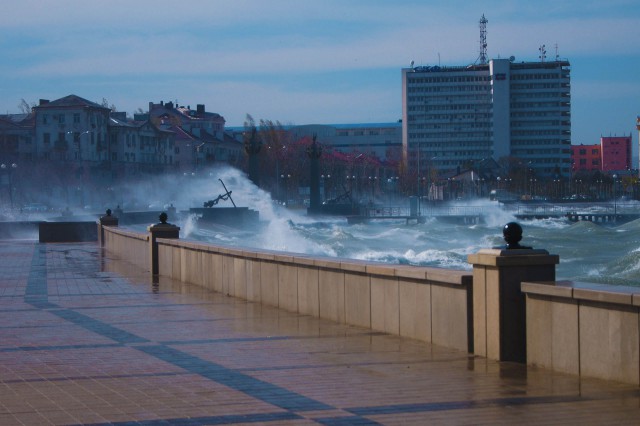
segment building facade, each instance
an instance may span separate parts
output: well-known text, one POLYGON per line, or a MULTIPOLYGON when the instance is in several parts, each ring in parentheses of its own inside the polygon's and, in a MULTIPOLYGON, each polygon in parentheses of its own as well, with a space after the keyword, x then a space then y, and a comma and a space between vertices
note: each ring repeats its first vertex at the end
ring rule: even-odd
POLYGON ((402 128, 403 159, 410 170, 417 170, 421 176, 433 168, 443 173, 459 170, 467 164, 490 158, 498 161, 506 157, 514 157, 542 176, 569 176, 571 171, 570 64, 566 61, 516 63, 513 59, 492 59, 488 64, 448 67, 415 67, 402 69, 402 103, 403 107, 402 128))
POLYGON ((584 145, 572 145, 572 172, 585 171, 602 171, 602 163, 601 159, 602 157, 601 146, 596 144, 592 145, 584 145))
POLYGON ((402 145, 402 124, 398 122, 386 123, 344 124, 323 125, 315 124, 293 126, 287 129, 294 140, 316 135, 318 141, 324 145, 341 152, 348 153, 356 152, 374 156, 381 160, 397 161, 401 159, 402 145))
POLYGON ((629 136, 617 136, 601 137, 600 143, 602 155, 601 161, 602 167, 602 171, 606 172, 623 171, 632 169, 632 138, 630 134, 629 136))

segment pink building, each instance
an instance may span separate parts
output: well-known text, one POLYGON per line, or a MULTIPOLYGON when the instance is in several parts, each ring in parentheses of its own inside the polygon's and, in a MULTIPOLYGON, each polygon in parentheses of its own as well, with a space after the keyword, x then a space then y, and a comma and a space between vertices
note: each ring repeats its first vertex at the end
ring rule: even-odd
POLYGON ((630 134, 629 136, 617 136, 601 137, 602 171, 607 172, 629 170, 632 168, 632 138, 630 134))
POLYGON ((572 172, 581 171, 590 171, 601 170, 601 145, 572 145, 572 172))

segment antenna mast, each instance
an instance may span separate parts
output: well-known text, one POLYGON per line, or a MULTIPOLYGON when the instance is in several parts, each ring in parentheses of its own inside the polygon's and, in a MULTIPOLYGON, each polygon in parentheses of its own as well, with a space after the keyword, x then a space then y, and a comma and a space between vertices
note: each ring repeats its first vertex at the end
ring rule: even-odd
POLYGON ((479 60, 480 64, 487 64, 487 42, 486 38, 487 32, 486 26, 488 21, 483 14, 479 22, 480 30, 480 51, 479 60))
POLYGON ((545 62, 546 56, 546 47, 543 43, 538 49, 540 53, 539 57, 541 61, 541 62, 545 62))

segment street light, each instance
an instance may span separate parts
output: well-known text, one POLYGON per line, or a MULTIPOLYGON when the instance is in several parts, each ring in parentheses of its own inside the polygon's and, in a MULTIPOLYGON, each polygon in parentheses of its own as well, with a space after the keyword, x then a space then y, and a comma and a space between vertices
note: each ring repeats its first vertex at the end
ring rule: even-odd
POLYGON ((7 171, 8 175, 7 181, 9 193, 10 203, 11 208, 12 210, 14 206, 13 201, 13 188, 12 177, 13 171, 15 171, 18 167, 19 166, 15 163, 7 164, 2 163, 1 165, 0 163, 0 168, 3 172, 7 171))
POLYGON ((613 182, 614 200, 614 215, 617 215, 617 199, 616 201, 617 193, 617 178, 618 178, 617 174, 614 174, 613 177, 613 182))
POLYGON ((284 182, 285 188, 285 199, 284 204, 285 206, 288 205, 289 199, 289 192, 288 181, 291 177, 291 175, 289 174, 281 174, 280 177, 284 182))
POLYGON ((331 175, 330 174, 324 175, 324 174, 320 176, 323 183, 323 185, 324 199, 327 200, 331 194, 330 195, 330 190, 327 189, 328 184, 331 177, 331 175))

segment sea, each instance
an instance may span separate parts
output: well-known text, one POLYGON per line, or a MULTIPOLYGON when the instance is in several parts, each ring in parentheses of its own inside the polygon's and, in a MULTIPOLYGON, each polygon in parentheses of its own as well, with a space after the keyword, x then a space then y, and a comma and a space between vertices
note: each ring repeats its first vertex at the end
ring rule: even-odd
POLYGON ((249 207, 259 211, 261 224, 255 228, 240 229, 223 227, 205 228, 198 226, 196 217, 188 216, 181 220, 181 238, 239 247, 260 248, 290 252, 388 263, 470 270, 471 266, 467 261, 467 256, 482 249, 504 246, 502 228, 507 222, 517 221, 523 228, 523 238, 520 244, 559 255, 560 262, 556 269, 556 279, 631 286, 640 286, 640 220, 616 226, 584 222, 571 223, 565 218, 518 221, 511 212, 495 201, 481 200, 458 202, 460 206, 472 204, 483 211, 483 222, 476 224, 458 224, 446 222, 434 217, 427 217, 425 223, 407 223, 405 219, 377 220, 350 225, 344 217, 308 216, 305 210, 290 209, 272 200, 269 194, 255 187, 243 176, 232 170, 223 176, 227 187, 232 188, 232 196, 236 205, 249 207))

